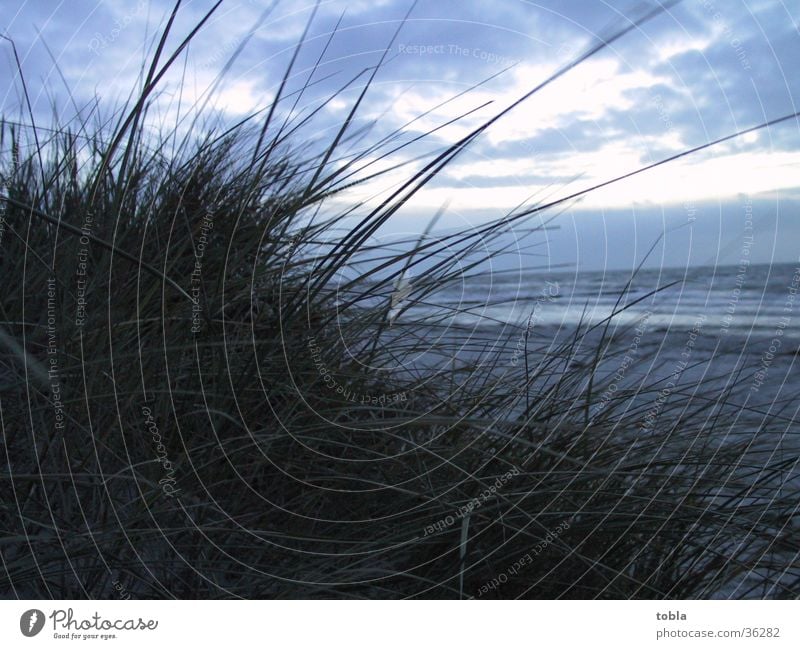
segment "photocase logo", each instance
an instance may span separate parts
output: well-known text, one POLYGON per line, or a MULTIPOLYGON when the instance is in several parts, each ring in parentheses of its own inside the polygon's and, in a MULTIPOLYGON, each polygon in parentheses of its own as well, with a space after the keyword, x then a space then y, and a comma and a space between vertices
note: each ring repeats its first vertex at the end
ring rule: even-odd
POLYGON ((45 616, 43 612, 37 609, 31 609, 22 613, 20 620, 20 629, 23 635, 27 637, 31 637, 35 636, 41 631, 44 626, 45 620, 45 616))

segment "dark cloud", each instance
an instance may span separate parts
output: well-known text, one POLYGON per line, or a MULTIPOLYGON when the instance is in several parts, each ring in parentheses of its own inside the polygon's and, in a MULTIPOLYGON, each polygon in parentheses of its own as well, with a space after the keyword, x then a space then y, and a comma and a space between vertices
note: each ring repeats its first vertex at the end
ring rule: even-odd
MULTIPOLYGON (((622 39, 596 57, 643 81, 621 90, 607 106, 603 97, 591 98, 591 116, 568 95, 551 97, 563 119, 536 128, 542 107, 538 96, 517 109, 512 117, 523 125, 529 115, 533 134, 501 138, 481 137, 463 160, 574 160, 622 143, 648 162, 797 109, 800 102, 798 11, 791 3, 744 0, 687 0, 622 39)), ((513 69, 490 82, 481 91, 500 98, 532 87, 570 57, 652 6, 656 2, 582 2, 503 0, 491 3, 475 0, 421 0, 389 50, 386 67, 380 71, 364 105, 364 115, 380 116, 372 135, 376 137, 402 123, 395 110, 401 91, 418 92, 422 111, 441 96, 455 94, 515 64, 513 69), (521 79, 515 71, 525 69, 530 76, 521 79)), ((100 94, 109 113, 114 103, 123 100, 141 72, 142 62, 173 4, 167 0, 49 2, 44 0, 5 2, 5 31, 16 41, 37 116, 47 123, 55 104, 65 120, 74 112, 61 76, 79 107, 100 94)), ((327 130, 336 128, 366 79, 364 72, 376 64, 410 6, 410 1, 340 0, 322 3, 288 84, 291 93, 306 83, 338 20, 340 25, 299 107, 307 110, 360 74, 361 78, 316 120, 314 136, 324 139, 327 130)), ((254 97, 266 101, 273 95, 310 13, 311 4, 281 2, 256 30, 228 75, 228 87, 241 94, 241 102, 254 97)), ((208 84, 254 27, 268 1, 232 0, 226 1, 190 50, 187 78, 208 84)), ((720 146, 713 154, 774 151, 796 152, 800 144, 800 125, 796 120, 760 134, 756 139, 720 146)), ((9 46, 0 44, 0 77, 13 80, 2 100, 3 114, 22 115, 20 88, 9 46)), ((503 186, 519 178, 512 172, 493 176, 445 174, 439 183, 467 183, 475 187, 503 186)), ((210 0, 187 2, 175 24, 173 45, 212 4, 210 0)), ((562 183, 569 177, 562 172, 537 168, 524 177, 533 184, 562 183)), ((597 235, 592 226, 576 224, 577 231, 597 235)), ((444 135, 431 141, 438 145, 448 141, 444 135)))

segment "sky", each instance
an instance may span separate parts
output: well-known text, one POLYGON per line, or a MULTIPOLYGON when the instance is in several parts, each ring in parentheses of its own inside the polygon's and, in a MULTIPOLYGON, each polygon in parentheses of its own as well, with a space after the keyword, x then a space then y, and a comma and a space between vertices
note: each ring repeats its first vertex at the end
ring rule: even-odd
MULTIPOLYGON (((384 237, 420 233, 434 214, 445 206, 440 228, 467 228, 504 216, 517 206, 559 198, 723 136, 800 110, 800 3, 767 0, 684 0, 627 34, 541 90, 493 124, 393 218, 384 237)), ((302 137, 303 144, 328 141, 357 99, 369 71, 385 56, 351 128, 372 125, 363 142, 374 142, 400 128, 402 143, 451 122, 369 168, 400 167, 336 197, 332 207, 379 201, 423 163, 413 159, 454 142, 514 102, 576 56, 656 5, 656 1, 401 0, 321 1, 286 88, 289 95, 313 75, 314 85, 302 95, 294 110, 301 115, 322 106, 302 137)), ((660 240, 651 264, 671 266, 737 263, 749 217, 755 223, 753 261, 798 263, 800 230, 800 122, 796 119, 728 141, 561 205, 554 229, 542 235, 541 253, 547 263, 593 268, 625 268, 636 264, 654 241, 660 240)), ((15 42, 38 120, 66 123, 98 98, 108 114, 136 87, 144 59, 174 3, 163 0, 33 0, 4 2, 2 31, 15 42)), ((165 84, 156 113, 162 124, 174 124, 205 98, 224 122, 232 122, 271 104, 290 58, 315 8, 312 1, 224 0, 165 84), (218 75, 234 52, 238 56, 222 78, 218 75)), ((0 44, 2 114, 21 115, 20 81, 8 42, 0 44)), ((183 2, 175 24, 173 46, 214 4, 206 0, 183 2)))

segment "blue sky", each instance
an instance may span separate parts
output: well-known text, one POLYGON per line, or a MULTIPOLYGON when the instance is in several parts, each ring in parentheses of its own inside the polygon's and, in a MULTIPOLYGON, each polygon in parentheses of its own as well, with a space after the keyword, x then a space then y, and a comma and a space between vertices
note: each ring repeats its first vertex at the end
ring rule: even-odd
MULTIPOLYGON (((395 232, 419 232, 436 209, 447 203, 444 227, 467 227, 496 218, 522 202, 563 195, 704 142, 797 110, 800 103, 800 8, 796 2, 756 0, 685 0, 575 69, 500 120, 399 213, 389 228, 395 232)), ((654 263, 672 265, 734 262, 738 257, 745 212, 751 203, 757 226, 754 258, 759 261, 798 261, 800 234, 800 123, 795 120, 722 145, 597 192, 568 207, 545 245, 548 261, 592 267, 630 267, 661 231, 669 230, 654 263)), ((403 130, 407 139, 486 104, 483 108, 386 161, 393 164, 452 142, 516 99, 578 53, 655 2, 550 1, 546 2, 420 0, 396 37, 364 103, 357 126, 377 121, 368 137, 375 139, 438 106, 403 130), (484 85, 453 99, 480 81, 484 85)), ((17 44, 37 114, 47 121, 56 105, 60 122, 69 122, 75 110, 64 89, 68 86, 78 107, 99 96, 108 112, 127 96, 139 76, 144 53, 173 4, 164 0, 36 1, 4 3, 3 29, 17 44)), ((231 0, 225 1, 164 87, 158 114, 164 124, 172 123, 208 91, 229 55, 250 37, 236 62, 211 99, 226 121, 270 104, 287 61, 310 16, 313 3, 281 1, 264 17, 269 1, 231 0)), ((339 27, 316 74, 319 81, 297 107, 308 112, 361 70, 377 62, 412 3, 394 0, 322 1, 289 85, 294 90, 305 79, 338 20, 339 27)), ((361 88, 359 80, 322 110, 304 141, 324 141, 341 122, 361 88)), ((415 162, 340 197, 341 203, 377 200, 405 177, 415 162)), ((174 34, 184 34, 213 2, 184 2, 174 34)), ((20 114, 19 80, 14 81, 2 98, 4 115, 20 114)), ((10 79, 15 73, 9 47, 3 45, 0 74, 10 79)))

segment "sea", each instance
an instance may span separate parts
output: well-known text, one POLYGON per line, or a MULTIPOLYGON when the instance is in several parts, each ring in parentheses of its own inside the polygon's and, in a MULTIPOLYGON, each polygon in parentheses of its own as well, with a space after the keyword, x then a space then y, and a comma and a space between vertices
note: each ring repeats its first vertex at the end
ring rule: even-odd
MULTIPOLYGON (((456 280, 409 310, 417 318, 426 311, 440 334, 458 342, 461 361, 479 361, 503 347, 513 356, 524 341, 525 354, 543 357, 582 331, 581 345, 591 354, 592 346, 611 339, 617 351, 633 352, 637 367, 627 373, 627 381, 667 381, 678 374, 682 383, 703 379, 706 392, 734 390, 745 412, 778 413, 789 422, 798 422, 800 382, 797 359, 800 341, 800 264, 750 264, 745 262, 731 266, 591 271, 511 271, 475 273, 456 280)), ((619 354, 601 357, 601 372, 611 373, 619 366, 619 354)), ((413 301, 415 295, 406 285, 403 292, 413 301)))

